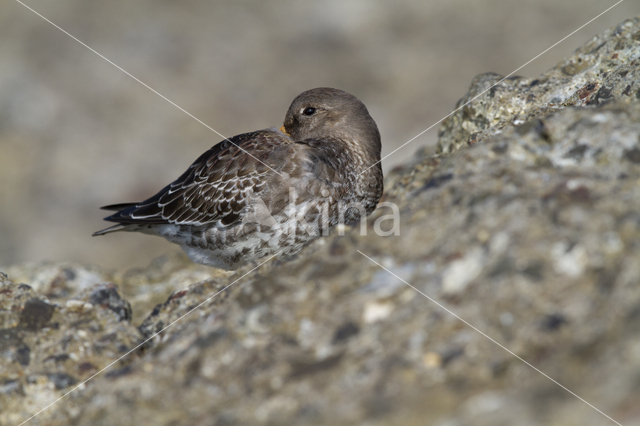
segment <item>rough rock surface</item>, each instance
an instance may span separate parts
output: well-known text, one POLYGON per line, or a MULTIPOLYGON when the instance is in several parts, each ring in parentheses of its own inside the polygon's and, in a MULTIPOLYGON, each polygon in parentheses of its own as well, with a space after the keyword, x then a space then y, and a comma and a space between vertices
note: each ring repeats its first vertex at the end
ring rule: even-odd
MULTIPOLYGON (((315 241, 294 259, 226 273, 189 264, 182 258, 162 258, 148 269, 119 276, 76 265, 35 265, 11 268, 0 283, 0 425, 19 423, 146 340, 151 340, 31 420, 30 424, 79 425, 144 424, 173 425, 289 424, 594 425, 615 423, 499 346, 496 341, 623 425, 640 424, 640 119, 640 17, 596 37, 535 83, 519 79, 507 80, 451 117, 442 127, 439 157, 420 156, 388 176, 386 200, 399 206, 400 235, 377 236, 391 226, 390 207, 378 209, 369 220, 365 236, 358 227, 315 241), (151 310, 151 305, 174 289, 169 298, 151 310)), ((476 78, 467 100, 500 78, 486 75, 476 78)))
POLYGON ((638 63, 640 59, 640 36, 637 19, 628 20, 596 37, 575 51, 573 55, 536 79, 530 79, 514 76, 506 78, 494 73, 481 74, 472 81, 469 91, 456 105, 456 112, 444 121, 439 132, 437 153, 451 153, 463 146, 481 141, 510 124, 520 124, 536 117, 541 117, 568 106, 598 106, 610 101, 637 102, 640 98, 640 88, 637 83, 640 78, 638 63))

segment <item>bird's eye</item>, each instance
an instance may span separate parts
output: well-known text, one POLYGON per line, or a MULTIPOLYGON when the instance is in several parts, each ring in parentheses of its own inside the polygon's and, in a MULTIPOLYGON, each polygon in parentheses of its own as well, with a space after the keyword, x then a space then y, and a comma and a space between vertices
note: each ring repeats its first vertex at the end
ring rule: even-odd
POLYGON ((309 116, 313 115, 316 111, 316 108, 311 107, 307 107, 301 112, 305 115, 309 116))

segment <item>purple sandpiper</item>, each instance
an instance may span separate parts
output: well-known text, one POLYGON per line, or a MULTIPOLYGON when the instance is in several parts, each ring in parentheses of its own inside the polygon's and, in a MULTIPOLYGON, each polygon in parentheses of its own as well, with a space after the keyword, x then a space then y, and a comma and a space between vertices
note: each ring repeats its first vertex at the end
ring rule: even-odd
POLYGON ((283 126, 239 135, 220 142, 199 157, 179 178, 145 201, 106 206, 102 209, 118 211, 104 219, 118 224, 92 234, 101 235, 118 231, 134 231, 161 236, 181 246, 192 261, 224 269, 235 269, 247 263, 278 253, 287 256, 295 254, 307 243, 338 223, 353 223, 374 211, 383 191, 383 176, 380 162, 381 144, 378 128, 364 104, 353 95, 334 88, 317 88, 303 92, 294 99, 286 114, 283 126))

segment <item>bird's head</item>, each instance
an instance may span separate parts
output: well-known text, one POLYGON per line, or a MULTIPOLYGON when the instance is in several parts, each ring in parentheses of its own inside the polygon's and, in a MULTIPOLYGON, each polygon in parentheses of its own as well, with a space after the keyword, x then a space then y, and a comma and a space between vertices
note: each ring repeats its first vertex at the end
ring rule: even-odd
POLYGON ((356 97, 346 92, 336 89, 323 87, 309 90, 302 93, 294 99, 286 114, 283 127, 284 131, 294 140, 335 138, 359 145, 370 153, 379 155, 381 149, 379 132, 376 124, 363 103, 356 97))

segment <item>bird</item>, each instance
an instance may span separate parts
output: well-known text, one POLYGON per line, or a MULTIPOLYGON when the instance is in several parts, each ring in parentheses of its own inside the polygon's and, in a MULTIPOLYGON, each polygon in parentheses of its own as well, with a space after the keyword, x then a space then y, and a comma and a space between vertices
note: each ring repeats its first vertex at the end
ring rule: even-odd
POLYGON ((246 264, 274 255, 293 256, 312 240, 328 233, 330 228, 340 223, 351 224, 363 219, 375 209, 383 193, 383 174, 381 164, 381 138, 377 125, 364 104, 356 97, 342 90, 326 87, 320 87, 306 91, 295 97, 286 113, 283 126, 241 134, 221 141, 204 153, 179 177, 156 194, 141 202, 108 205, 100 208, 117 212, 103 219, 117 224, 92 234, 97 236, 119 231, 132 231, 159 236, 179 245, 193 262, 233 271, 246 264))

